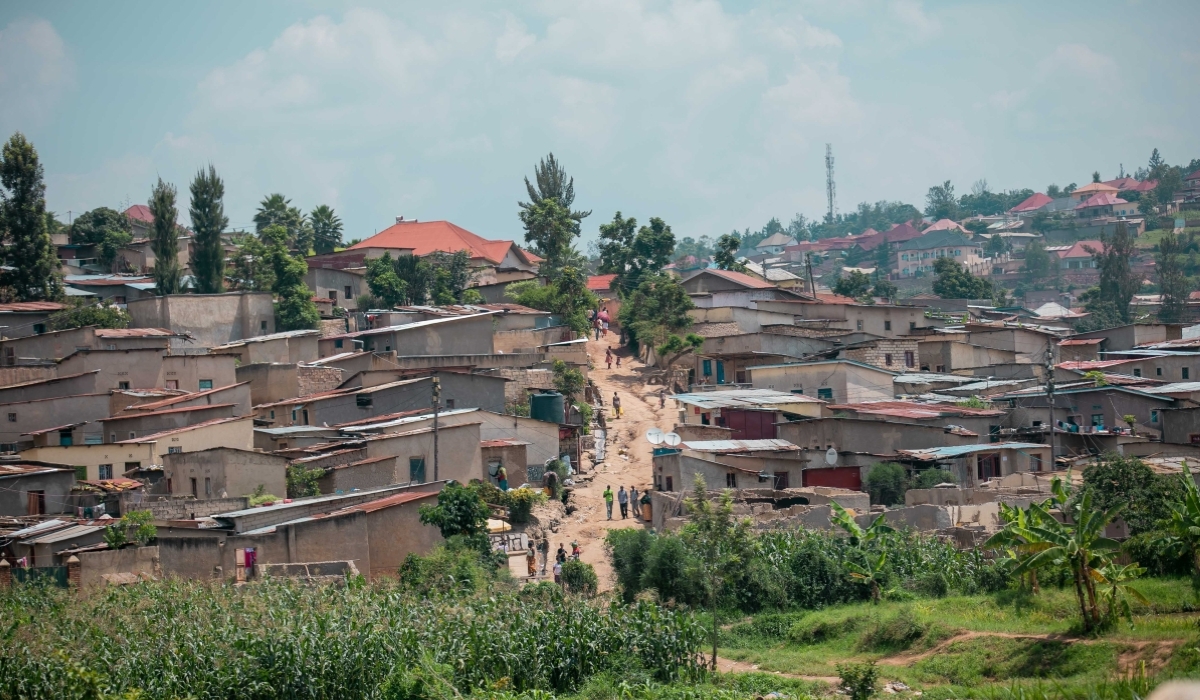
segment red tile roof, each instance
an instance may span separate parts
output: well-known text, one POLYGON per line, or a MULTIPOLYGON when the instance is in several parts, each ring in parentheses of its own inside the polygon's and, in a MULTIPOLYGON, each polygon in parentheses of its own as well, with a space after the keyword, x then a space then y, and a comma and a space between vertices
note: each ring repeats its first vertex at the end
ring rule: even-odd
POLYGON ((820 303, 831 304, 843 304, 841 305, 855 304, 859 303, 856 299, 836 294, 816 293, 816 301, 820 303))
POLYGON ((1110 192, 1101 192, 1090 197, 1078 205, 1076 209, 1128 203, 1127 201, 1110 192))
POLYGON ((1079 187, 1072 192, 1072 195, 1079 195, 1089 193, 1114 193, 1117 191, 1116 187, 1102 183, 1089 183, 1080 187, 1079 187))
POLYGON ((399 505, 438 496, 438 491, 429 491, 427 492, 404 492, 380 499, 344 508, 330 513, 330 515, 339 515, 354 512, 360 512, 369 513, 399 505))
POLYGON ((872 236, 864 237, 857 242, 858 246, 864 250, 870 251, 884 243, 900 243, 921 236, 921 232, 909 222, 905 222, 894 227, 885 232, 872 236))
POLYGON ((592 291, 606 291, 611 290, 613 281, 617 275, 615 274, 606 274, 602 275, 594 275, 587 278, 587 288, 592 291))
POLYGON ((1150 180, 1140 181, 1130 177, 1125 177, 1103 182, 1103 184, 1115 187, 1121 192, 1128 191, 1133 191, 1142 192, 1150 190, 1157 186, 1157 180, 1150 180))
POLYGON ((1200 291, 1194 291, 1189 294, 1189 300, 1200 301, 1200 291))
POLYGON ((139 204, 129 207, 124 213, 128 218, 149 224, 154 223, 154 216, 148 206, 139 204))
POLYGON ((729 270, 713 269, 704 270, 709 273, 711 273, 744 286, 757 289, 773 289, 777 287, 770 283, 743 273, 729 270))
POLYGON ((1035 211, 1043 207, 1054 200, 1052 198, 1042 193, 1035 193, 1008 211, 1012 213, 1019 213, 1031 211, 1035 211))
POLYGON ((1056 251, 1060 259, 1071 258, 1092 257, 1093 251, 1097 253, 1103 251, 1103 244, 1098 240, 1085 240, 1083 241, 1078 241, 1069 248, 1063 251, 1056 251))
POLYGON ((347 250, 386 249, 410 251, 413 255, 424 256, 439 251, 451 253, 466 250, 473 259, 481 259, 493 264, 499 264, 511 249, 530 263, 540 261, 539 257, 522 249, 510 240, 489 240, 447 221, 429 221, 425 222, 400 222, 357 244, 347 250))
POLYGON ((57 302, 43 301, 34 301, 32 302, 19 302, 0 304, 0 312, 27 312, 50 311, 58 311, 66 308, 65 305, 57 302))

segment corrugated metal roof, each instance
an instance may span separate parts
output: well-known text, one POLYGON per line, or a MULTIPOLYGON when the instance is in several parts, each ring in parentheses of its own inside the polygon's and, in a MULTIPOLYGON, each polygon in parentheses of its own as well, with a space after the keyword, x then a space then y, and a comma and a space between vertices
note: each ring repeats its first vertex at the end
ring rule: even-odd
MULTIPOLYGON (((432 419, 433 413, 429 412, 424 414, 371 424, 359 425, 352 428, 344 428, 345 432, 356 432, 372 430, 419 422, 423 420, 432 419)), ((477 408, 464 408, 439 412, 440 416, 457 415, 480 410, 477 408)))
POLYGON ((77 525, 29 539, 25 539, 22 544, 29 545, 48 544, 59 542, 94 533, 104 530, 105 526, 77 525))
POLYGON ((151 337, 171 337, 183 335, 167 329, 157 328, 124 328, 122 329, 96 329, 94 333, 96 337, 105 338, 128 338, 151 337))
POLYGON ((8 534, 8 537, 12 539, 20 539, 36 533, 52 530, 70 525, 68 521, 52 519, 51 520, 43 521, 29 527, 18 530, 8 534))
POLYGON ((353 512, 362 512, 369 513, 407 503, 438 496, 438 491, 429 491, 427 492, 405 492, 377 500, 351 506, 329 513, 332 516, 353 512))
POLYGON ((907 373, 902 373, 894 377, 894 383, 946 383, 969 384, 979 381, 979 377, 934 373, 928 373, 911 372, 907 373))
POLYGON ((950 459, 972 454, 1006 449, 1013 450, 1023 450, 1039 448, 1050 448, 1044 444, 1014 442, 1004 443, 997 443, 938 447, 913 450, 897 450, 898 454, 920 459, 934 460, 941 459, 950 459))
POLYGON ((0 304, 0 313, 36 312, 45 311, 57 311, 67 308, 62 304, 57 302, 37 301, 32 302, 17 302, 4 304, 0 304))
POLYGON ((1142 387, 1137 390, 1147 393, 1162 394, 1193 392, 1200 392, 1200 381, 1195 382, 1183 382, 1168 384, 1157 386, 1142 387))
POLYGON ((709 452, 739 452, 799 450, 799 447, 784 439, 759 439, 755 440, 724 440, 702 441, 686 441, 681 444, 684 448, 696 451, 709 452))
POLYGON ((441 317, 422 321, 354 332, 324 337, 322 340, 339 339, 350 339, 367 336, 404 331, 427 326, 469 319, 478 318, 499 313, 495 311, 485 311, 478 314, 441 317))
POLYGON ((499 438, 501 439, 485 440, 480 442, 480 448, 496 448, 514 446, 530 445, 531 443, 513 438, 499 438))
POLYGON ((213 350, 224 349, 238 347, 253 343, 258 343, 298 337, 316 336, 320 336, 320 331, 311 329, 303 329, 299 330, 287 331, 242 339, 211 348, 213 350))
POLYGON ((777 406, 804 403, 825 403, 817 399, 802 395, 766 389, 732 389, 719 391, 678 394, 669 397, 681 403, 707 409, 722 408, 758 408, 766 406, 777 406))
POLYGON ((308 433, 337 433, 337 429, 318 426, 300 425, 281 427, 271 428, 255 428, 255 432, 271 435, 284 435, 308 433))
POLYGON ((745 370, 752 371, 766 369, 774 369, 792 367, 814 366, 834 364, 846 364, 879 372, 894 375, 900 374, 897 372, 886 370, 876 366, 846 359, 835 359, 833 360, 822 360, 807 362, 785 363, 769 365, 748 366, 745 370))
POLYGON ((17 463, 0 463, 0 478, 5 478, 44 473, 74 471, 69 469, 17 463))
POLYGON ((1102 338, 1086 338, 1084 339, 1067 339, 1059 342, 1059 346, 1081 346, 1094 345, 1102 343, 1104 339, 1102 338))

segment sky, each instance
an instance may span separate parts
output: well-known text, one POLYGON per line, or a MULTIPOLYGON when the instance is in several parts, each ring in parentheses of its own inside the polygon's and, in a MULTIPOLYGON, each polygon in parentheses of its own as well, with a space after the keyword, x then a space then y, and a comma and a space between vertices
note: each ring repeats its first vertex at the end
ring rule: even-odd
POLYGON ((915 0, 745 2, 632 0, 408 2, 8 2, 0 5, 0 137, 20 130, 35 143, 45 168, 48 206, 64 220, 95 207, 145 203, 158 176, 179 187, 181 218, 187 223, 187 186, 199 168, 214 163, 226 184, 226 210, 233 228, 248 227, 260 199, 281 191, 305 211, 327 203, 343 218, 346 239, 368 237, 400 217, 450 220, 489 239, 522 239, 517 210, 536 162, 552 151, 575 179, 576 208, 594 211, 583 224, 585 244, 617 210, 640 221, 661 216, 681 239, 763 226, 770 217, 822 216, 825 210, 825 143, 832 143, 839 212, 864 201, 901 200, 922 206, 928 186, 950 179, 961 194, 982 178, 995 190, 1088 182, 1096 169, 1106 180, 1144 165, 1154 147, 1173 165, 1200 157, 1200 50, 1195 41, 1200 4, 1192 1, 994 2, 922 2, 915 0))

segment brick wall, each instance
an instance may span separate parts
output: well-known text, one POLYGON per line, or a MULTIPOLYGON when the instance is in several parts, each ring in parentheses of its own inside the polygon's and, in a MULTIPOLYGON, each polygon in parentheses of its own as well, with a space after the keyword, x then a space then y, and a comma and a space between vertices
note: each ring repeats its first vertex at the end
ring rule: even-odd
POLYGON ((333 319, 324 319, 320 321, 320 325, 321 337, 326 337, 346 333, 346 323, 345 319, 339 318, 333 319))
POLYGON ((877 340, 872 346, 845 350, 845 358, 893 371, 916 370, 919 363, 918 344, 916 340, 898 339, 877 340), (912 352, 913 366, 908 368, 905 363, 905 352, 912 352), (886 362, 889 353, 892 361, 890 365, 886 362))
POLYGON ((155 520, 185 520, 205 517, 221 513, 244 509, 249 507, 248 498, 244 497, 199 500, 194 498, 174 498, 159 500, 146 500, 139 504, 131 504, 127 507, 124 502, 121 507, 139 510, 149 510, 155 520))
POLYGON ((548 369, 532 369, 498 368, 491 373, 498 376, 511 380, 505 383, 505 401, 511 403, 524 403, 530 389, 553 389, 553 373, 548 369))
POLYGON ((299 396, 305 396, 338 388, 342 381, 342 370, 338 368, 324 367, 315 367, 300 365, 297 369, 297 378, 299 389, 299 396))

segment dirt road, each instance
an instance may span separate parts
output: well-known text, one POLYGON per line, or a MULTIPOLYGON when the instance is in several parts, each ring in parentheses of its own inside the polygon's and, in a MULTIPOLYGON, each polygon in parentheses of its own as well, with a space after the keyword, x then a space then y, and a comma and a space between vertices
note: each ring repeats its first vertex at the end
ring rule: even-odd
POLYGON ((614 586, 612 571, 603 548, 603 541, 609 529, 646 526, 633 515, 622 521, 615 498, 613 506, 613 520, 607 520, 602 492, 610 485, 615 495, 621 486, 638 488, 639 494, 651 487, 652 447, 645 439, 646 432, 654 426, 668 432, 676 421, 674 402, 668 399, 666 409, 660 409, 659 385, 646 385, 646 367, 622 347, 618 350, 618 337, 610 332, 607 338, 588 340, 588 351, 594 368, 588 376, 602 392, 608 427, 607 460, 595 469, 585 460, 586 476, 594 476, 591 481, 575 489, 571 502, 579 509, 564 520, 557 534, 552 535, 552 549, 562 542, 569 548, 571 540, 578 541, 583 551, 581 559, 595 567, 602 591, 614 586), (614 363, 610 371, 605 364, 605 350, 608 346, 621 357, 621 368, 614 363), (620 398, 624 416, 613 417, 612 402, 614 391, 620 398))

